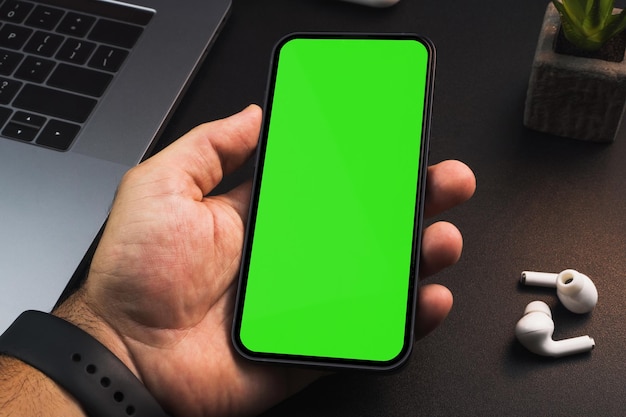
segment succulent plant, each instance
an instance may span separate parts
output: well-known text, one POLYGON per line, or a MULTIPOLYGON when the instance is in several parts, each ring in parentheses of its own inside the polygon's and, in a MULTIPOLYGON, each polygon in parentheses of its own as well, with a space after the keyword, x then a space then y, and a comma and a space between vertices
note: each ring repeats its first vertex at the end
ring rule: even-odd
POLYGON ((626 29, 626 8, 617 14, 613 14, 614 4, 614 0, 552 0, 552 2, 559 12, 561 19, 561 25, 565 36, 567 40, 579 48, 590 51, 594 51, 599 49, 611 38, 626 29))

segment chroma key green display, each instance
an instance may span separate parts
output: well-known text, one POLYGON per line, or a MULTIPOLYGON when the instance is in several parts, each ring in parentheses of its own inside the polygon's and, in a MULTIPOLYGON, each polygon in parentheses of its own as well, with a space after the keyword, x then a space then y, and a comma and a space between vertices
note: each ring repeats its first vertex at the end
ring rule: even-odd
POLYGON ((434 47, 424 38, 406 35, 320 35, 306 34, 287 37, 276 49, 257 164, 250 219, 244 251, 233 335, 235 346, 244 356, 258 360, 329 366, 390 369, 405 361, 411 349, 420 237, 434 59, 434 47))

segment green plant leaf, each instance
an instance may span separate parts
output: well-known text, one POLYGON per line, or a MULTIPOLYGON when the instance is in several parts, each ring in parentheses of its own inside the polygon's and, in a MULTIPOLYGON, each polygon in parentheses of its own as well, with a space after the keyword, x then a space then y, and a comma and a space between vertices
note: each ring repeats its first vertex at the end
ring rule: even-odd
POLYGON ((609 21, 612 15, 614 0, 598 0, 596 1, 591 1, 592 6, 589 12, 588 20, 587 18, 583 24, 583 32, 587 38, 596 40, 600 42, 606 37, 606 32, 608 29, 609 21))
POLYGON ((586 17, 583 21, 582 29, 585 34, 591 33, 601 26, 601 20, 599 10, 600 9, 599 5, 599 1, 591 1, 587 3, 589 3, 591 7, 589 9, 586 17))
POLYGON ((580 30, 575 27, 568 18, 564 17, 561 21, 563 32, 568 41, 580 48, 583 49, 592 51, 600 48, 602 44, 593 39, 591 39, 585 34, 580 30))
POLYGON ((581 26, 589 15, 590 11, 591 11, 592 1, 586 0, 564 0, 560 1, 556 0, 552 3, 561 3, 563 6, 563 12, 572 18, 572 20, 578 22, 581 26))
POLYGON ((552 2, 560 14, 562 28, 566 38, 572 43, 581 49, 590 50, 597 50, 605 43, 614 36, 626 29, 626 10, 618 14, 613 15, 614 0, 552 0, 552 2))
POLYGON ((582 23, 585 19, 588 14, 588 10, 589 2, 586 0, 563 0, 562 2, 558 0, 552 0, 552 2, 559 11, 560 13, 568 15, 573 21, 577 22, 582 25, 582 23))
POLYGON ((626 30, 626 9, 623 9, 619 14, 611 15, 608 20, 607 31, 611 33, 607 40, 625 30, 626 30))
POLYGON ((582 20, 577 19, 576 14, 582 10, 578 7, 582 5, 582 0, 572 0, 561 2, 557 0, 551 0, 555 7, 559 12, 561 19, 561 24, 565 37, 572 43, 580 47, 587 44, 586 36, 583 34, 582 25, 582 20))
POLYGON ((568 28, 567 31, 572 33, 577 32, 583 33, 582 25, 585 14, 584 13, 584 9, 579 8, 581 0, 562 0, 566 2, 564 3, 558 0, 552 0, 553 4, 559 12, 561 20, 563 26, 568 28))
POLYGON ((598 29, 607 25, 609 20, 613 13, 614 5, 614 0, 599 0, 592 3, 596 4, 597 12, 597 19, 598 19, 597 23, 598 29))

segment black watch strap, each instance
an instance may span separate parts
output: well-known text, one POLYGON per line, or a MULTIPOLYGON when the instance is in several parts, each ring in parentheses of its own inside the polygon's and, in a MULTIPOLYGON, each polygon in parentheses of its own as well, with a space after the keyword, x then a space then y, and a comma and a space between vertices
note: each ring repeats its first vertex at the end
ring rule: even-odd
POLYGON ((133 416, 166 417, 167 415, 141 382, 116 356, 97 340, 79 328, 64 320, 52 315, 36 311, 26 311, 19 316, 0 338, 0 353, 17 358, 41 371, 71 394, 81 405, 88 416, 95 417, 133 416))

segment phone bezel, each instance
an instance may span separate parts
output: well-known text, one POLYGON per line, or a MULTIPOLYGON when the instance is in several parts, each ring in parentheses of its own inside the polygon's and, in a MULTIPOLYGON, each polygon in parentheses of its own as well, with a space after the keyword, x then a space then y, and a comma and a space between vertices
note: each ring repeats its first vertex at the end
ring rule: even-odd
POLYGON ((415 312, 417 307, 417 288, 423 219, 423 210, 428 159, 430 130, 436 56, 434 44, 426 37, 411 33, 322 33, 304 32, 290 34, 282 38, 275 46, 273 50, 266 92, 264 115, 259 142, 255 158, 255 168, 250 207, 243 248, 232 329, 232 340, 236 351, 242 356, 253 361, 299 366, 317 367, 335 369, 352 369, 386 371, 394 370, 405 364, 411 354, 414 337, 415 312), (418 196, 414 222, 412 257, 412 267, 410 275, 405 340, 402 351, 392 360, 383 362, 377 361, 281 354, 277 353, 262 353, 251 351, 245 347, 239 336, 245 293, 256 215, 267 138, 279 58, 281 47, 292 40, 301 38, 316 39, 367 39, 414 40, 420 42, 428 50, 428 62, 422 129, 422 135, 418 181, 418 196))

